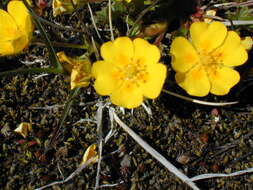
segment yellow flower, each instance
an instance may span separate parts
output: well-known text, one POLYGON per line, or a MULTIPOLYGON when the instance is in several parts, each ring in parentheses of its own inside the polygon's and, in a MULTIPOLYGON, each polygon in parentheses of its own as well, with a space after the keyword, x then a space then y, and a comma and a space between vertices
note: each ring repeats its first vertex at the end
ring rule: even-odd
POLYGON ((53 12, 53 16, 56 17, 58 15, 66 14, 70 14, 76 9, 74 8, 78 8, 80 7, 86 3, 86 1, 80 0, 53 0, 52 3, 53 12))
POLYGON ((240 79, 239 73, 232 68, 241 65, 247 61, 248 57, 247 53, 244 47, 242 46, 240 38, 234 31, 227 31, 227 28, 220 22, 213 22, 209 24, 204 22, 195 22, 190 26, 191 43, 183 37, 178 37, 173 40, 170 52, 172 56, 172 66, 176 73, 176 82, 189 94, 195 96, 206 96, 209 92, 216 95, 224 95, 228 93, 232 87, 238 83, 240 79))
POLYGON ((87 59, 74 59, 66 56, 64 52, 58 52, 57 55, 65 70, 69 72, 71 72, 71 85, 70 83, 71 89, 73 89, 77 87, 86 87, 89 85, 91 76, 91 64, 89 60, 87 59))
POLYGON ((31 16, 30 16, 28 11, 22 1, 10 1, 8 4, 7 8, 8 12, 5 11, 0 9, 0 56, 20 53, 23 49, 27 47, 31 37, 34 27, 33 25, 31 16))
POLYGON ((96 163, 98 159, 98 154, 96 150, 97 147, 96 144, 93 144, 89 146, 86 150, 83 156, 81 164, 84 164, 91 159, 92 159, 90 163, 91 164, 96 163))
POLYGON ((137 107, 142 103, 144 97, 154 99, 159 95, 165 79, 166 77, 166 67, 158 62, 160 58, 160 50, 154 45, 149 44, 146 40, 138 38, 133 41, 127 37, 118 37, 116 40, 104 43, 101 48, 101 55, 104 60, 95 62, 92 67, 92 74, 95 78, 94 87, 98 94, 103 95, 109 95, 112 103, 129 109, 137 107))
MULTIPOLYGON (((128 3, 129 3, 133 0, 124 0, 128 3)), ((118 1, 123 1, 121 0, 115 0, 118 1)))

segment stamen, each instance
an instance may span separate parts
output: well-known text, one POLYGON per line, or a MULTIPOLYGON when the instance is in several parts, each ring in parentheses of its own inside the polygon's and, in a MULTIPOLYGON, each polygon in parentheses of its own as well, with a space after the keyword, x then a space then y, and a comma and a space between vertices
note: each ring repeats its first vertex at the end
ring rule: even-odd
POLYGON ((125 79, 128 83, 136 84, 134 85, 139 86, 140 86, 141 83, 145 83, 147 78, 148 72, 146 71, 147 67, 146 65, 142 65, 141 62, 141 60, 137 60, 136 62, 132 62, 126 65, 125 69, 123 70, 118 71, 121 72, 122 76, 121 78, 120 76, 120 81, 121 79, 123 83, 125 79))

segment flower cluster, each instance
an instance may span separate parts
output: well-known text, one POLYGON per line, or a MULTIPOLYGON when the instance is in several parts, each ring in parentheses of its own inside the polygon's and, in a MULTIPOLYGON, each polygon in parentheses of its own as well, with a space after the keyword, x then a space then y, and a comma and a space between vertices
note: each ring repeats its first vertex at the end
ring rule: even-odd
MULTIPOLYGON (((186 90, 187 93, 194 96, 205 96, 211 93, 217 95, 224 95, 228 93, 232 87, 238 83, 240 79, 239 73, 232 68, 238 66, 246 62, 248 57, 247 52, 238 34, 233 31, 228 31, 225 25, 220 22, 213 22, 209 23, 203 22, 196 22, 191 25, 190 29, 191 41, 183 37, 177 37, 173 40, 170 51, 172 58, 172 67, 176 72, 175 79, 179 86, 186 90)), ((166 67, 158 62, 160 57, 159 49, 155 46, 142 39, 138 38, 132 41, 126 37, 120 37, 114 41, 103 44, 101 48, 101 54, 104 60, 95 62, 92 68, 92 73, 95 79, 94 87, 99 95, 109 95, 113 104, 128 108, 133 108, 139 106, 145 97, 150 98, 156 98, 160 92, 166 77, 166 67)))
POLYGON ((189 41, 183 37, 178 37, 173 40, 170 51, 172 57, 172 61, 171 63, 173 68, 176 72, 175 78, 177 83, 189 94, 195 96, 206 96, 209 92, 215 95, 224 95, 228 93, 232 87, 238 83, 240 79, 239 73, 232 68, 235 66, 239 66, 246 62, 248 56, 246 51, 242 44, 239 35, 233 31, 228 31, 225 25, 220 22, 213 22, 209 24, 204 22, 196 22, 191 25, 190 30, 191 41, 189 41))
MULTIPOLYGON (((110 99, 113 104, 127 108, 134 108, 139 106, 143 102, 144 98, 154 99, 159 96, 165 80, 167 72, 165 65, 159 63, 160 56, 160 52, 158 47, 141 38, 137 38, 133 40, 127 37, 119 37, 115 40, 104 43, 101 47, 101 55, 103 59, 95 62, 92 66, 88 59, 75 59, 67 57, 62 51, 57 54, 64 68, 68 68, 71 73, 71 89, 78 87, 88 87, 91 77, 95 78, 94 87, 97 93, 103 96, 110 96, 110 99)), ((211 20, 210 23, 204 22, 194 22, 190 28, 190 41, 183 37, 176 37, 171 44, 170 53, 172 57, 171 65, 176 72, 175 79, 179 86, 183 88, 188 94, 195 96, 205 96, 211 93, 215 95, 224 95, 229 93, 230 89, 240 81, 240 75, 233 67, 241 65, 247 61, 248 57, 246 48, 252 48, 252 39, 248 38, 242 41, 237 33, 233 31, 228 31, 225 25, 220 22, 216 22, 211 20)), ((28 46, 34 27, 31 16, 22 1, 15 0, 8 2, 7 11, 0 10, 0 56, 15 54, 19 53, 28 46)), ((62 14, 65 11, 72 11, 72 3, 79 4, 79 0, 72 1, 68 0, 53 0, 54 15, 62 14)), ((155 29, 166 30, 167 26, 165 23, 161 25, 152 25, 147 32, 153 34, 155 29)), ((132 0, 126 0, 127 3, 132 0)))
POLYGON ((0 9, 0 56, 15 54, 20 53, 23 49, 27 47, 29 42, 31 38, 34 27, 31 16, 30 16, 28 11, 22 1, 18 1, 14 0, 9 2, 7 8, 7 12, 3 10, 0 9))

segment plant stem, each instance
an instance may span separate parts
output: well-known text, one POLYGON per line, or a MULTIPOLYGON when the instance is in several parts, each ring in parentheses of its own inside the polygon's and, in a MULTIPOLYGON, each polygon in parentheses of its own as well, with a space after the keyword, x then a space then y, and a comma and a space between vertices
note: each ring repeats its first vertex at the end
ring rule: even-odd
MULTIPOLYGON (((68 48, 83 49, 87 49, 88 47, 84 45, 74 44, 70 43, 58 42, 51 42, 54 48, 55 47, 63 47, 68 48)), ((39 40, 36 40, 32 43, 39 46, 47 46, 43 41, 39 40)))
POLYGON ((18 69, 2 72, 0 72, 0 77, 3 76, 12 76, 18 74, 30 74, 45 73, 43 72, 48 73, 61 74, 64 72, 60 69, 56 68, 41 68, 35 67, 37 68, 24 68, 18 69))
POLYGON ((70 112, 72 104, 73 104, 74 99, 78 94, 79 96, 80 90, 82 88, 76 88, 72 90, 71 91, 67 100, 65 104, 64 109, 61 115, 61 117, 59 121, 59 125, 53 130, 52 135, 45 149, 45 153, 44 154, 53 146, 56 142, 55 142, 59 134, 60 130, 64 124, 65 121, 67 117, 70 112))
POLYGON ((238 103, 238 101, 230 102, 223 102, 219 103, 215 102, 209 102, 195 99, 185 96, 179 94, 163 89, 161 90, 167 94, 171 95, 184 100, 195 103, 203 105, 214 106, 224 106, 236 104, 238 103))

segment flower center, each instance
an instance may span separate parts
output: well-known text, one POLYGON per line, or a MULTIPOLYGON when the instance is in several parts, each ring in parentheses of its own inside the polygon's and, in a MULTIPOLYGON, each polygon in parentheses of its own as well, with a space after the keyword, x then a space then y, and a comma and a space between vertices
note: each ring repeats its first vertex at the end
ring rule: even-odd
POLYGON ((209 53, 210 54, 206 53, 201 53, 199 54, 200 56, 200 61, 202 65, 207 73, 208 74, 215 74, 217 69, 218 69, 221 64, 221 62, 219 60, 220 55, 213 55, 209 53))
POLYGON ((138 61, 133 61, 128 64, 120 71, 121 75, 121 80, 135 84, 138 86, 142 83, 146 83, 148 74, 147 70, 147 66, 144 64, 143 64, 141 60, 136 60, 138 61))

